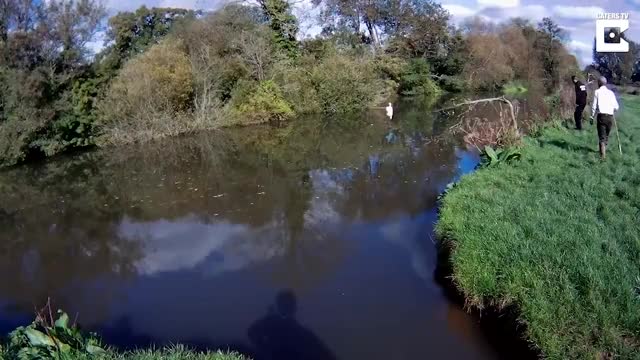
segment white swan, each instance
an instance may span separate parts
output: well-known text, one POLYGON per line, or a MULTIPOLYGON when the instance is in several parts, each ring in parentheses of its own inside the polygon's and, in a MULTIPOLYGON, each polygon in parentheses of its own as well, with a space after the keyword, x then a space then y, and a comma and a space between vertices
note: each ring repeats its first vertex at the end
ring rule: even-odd
POLYGON ((388 103, 388 107, 387 105, 386 110, 387 118, 388 116, 390 120, 391 119, 393 118, 393 108, 392 103, 388 103))

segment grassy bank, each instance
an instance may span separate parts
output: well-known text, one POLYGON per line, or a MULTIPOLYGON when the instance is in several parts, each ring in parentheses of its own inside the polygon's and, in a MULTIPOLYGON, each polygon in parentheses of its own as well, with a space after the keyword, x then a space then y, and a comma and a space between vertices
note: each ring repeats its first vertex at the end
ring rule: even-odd
MULTIPOLYGON (((238 354, 233 353, 213 352, 196 352, 180 346, 156 350, 140 350, 128 352, 122 352, 108 351, 102 354, 94 356, 84 355, 72 356, 71 359, 89 359, 112 360, 200 360, 249 360, 238 354)), ((0 359, 11 359, 8 353, 3 352, 0 348, 0 359)))
POLYGON ((178 345, 169 347, 144 349, 123 352, 113 348, 103 346, 95 334, 83 332, 70 318, 65 312, 58 310, 55 319, 49 302, 43 309, 38 312, 34 321, 30 325, 18 327, 7 335, 6 339, 0 339, 0 360, 56 359, 61 360, 81 359, 102 360, 148 360, 152 359, 165 360, 249 360, 238 353, 228 352, 200 352, 178 345))
POLYGON ((618 153, 615 131, 611 135, 607 162, 598 160, 595 126, 589 126, 583 134, 563 128, 547 128, 532 138, 526 138, 520 162, 480 170, 461 179, 460 183, 444 197, 437 231, 445 246, 450 246, 453 282, 466 297, 469 306, 483 307, 488 305, 502 307, 515 305, 527 337, 547 358, 558 359, 640 358, 640 143, 640 97, 624 97, 622 114, 618 118, 624 156, 618 153))

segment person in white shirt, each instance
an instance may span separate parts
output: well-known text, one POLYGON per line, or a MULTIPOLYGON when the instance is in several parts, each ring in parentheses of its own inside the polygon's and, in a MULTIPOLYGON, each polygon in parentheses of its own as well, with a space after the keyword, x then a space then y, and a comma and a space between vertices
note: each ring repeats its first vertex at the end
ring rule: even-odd
POLYGON ((592 114, 591 119, 593 120, 597 113, 597 129, 599 141, 599 149, 601 158, 605 160, 606 154, 606 148, 608 143, 608 139, 614 120, 614 113, 619 109, 619 105, 614 93, 606 87, 607 81, 605 77, 600 77, 598 80, 598 85, 599 87, 595 92, 592 108, 592 114))

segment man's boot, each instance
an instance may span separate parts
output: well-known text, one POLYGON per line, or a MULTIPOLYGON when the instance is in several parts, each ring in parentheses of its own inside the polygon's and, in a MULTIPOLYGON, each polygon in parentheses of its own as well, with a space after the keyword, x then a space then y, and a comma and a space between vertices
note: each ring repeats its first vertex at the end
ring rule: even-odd
POLYGON ((600 142, 599 145, 599 150, 601 159, 604 160, 606 159, 606 144, 602 142, 600 142))

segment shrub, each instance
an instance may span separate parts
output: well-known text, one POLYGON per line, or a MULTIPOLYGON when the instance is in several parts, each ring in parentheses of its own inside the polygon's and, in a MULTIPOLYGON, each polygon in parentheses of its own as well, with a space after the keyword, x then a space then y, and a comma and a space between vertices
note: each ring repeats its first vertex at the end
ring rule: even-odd
POLYGON ((463 79, 459 76, 454 76, 442 75, 439 79, 438 84, 440 87, 442 89, 449 92, 462 92, 466 89, 467 85, 463 79))
POLYGON ((490 167, 512 162, 517 161, 521 159, 522 153, 518 149, 512 148, 501 148, 495 149, 489 146, 485 146, 485 147, 481 153, 481 160, 480 167, 490 167))
POLYGON ((565 121, 569 120, 572 121, 573 113, 575 110, 574 97, 572 88, 568 86, 561 87, 559 90, 551 94, 544 97, 543 100, 544 105, 548 113, 548 117, 544 121, 555 120, 565 121))
POLYGON ((113 138, 117 133, 133 135, 147 133, 146 137, 162 137, 169 131, 175 133, 188 130, 186 123, 167 124, 163 122, 176 120, 184 118, 184 113, 191 109, 193 90, 191 67, 189 60, 182 48, 181 42, 173 39, 168 39, 152 47, 146 52, 128 62, 112 83, 105 98, 99 105, 101 125, 105 133, 102 140, 120 142, 113 138))
POLYGON ((316 60, 321 60, 331 56, 335 55, 337 51, 335 43, 326 39, 320 38, 316 38, 312 39, 307 39, 301 42, 301 50, 302 56, 309 56, 316 60))
POLYGON ((339 55, 328 58, 310 71, 310 81, 316 92, 320 109, 325 115, 349 114, 363 111, 376 97, 376 88, 379 88, 375 81, 372 63, 362 59, 354 59, 339 55))
POLYGON ((400 93, 407 96, 423 96, 431 98, 437 97, 442 92, 431 76, 429 64, 423 59, 414 59, 410 61, 408 68, 402 73, 400 80, 400 93))
POLYGON ((127 63, 112 85, 109 94, 121 103, 122 108, 130 114, 146 110, 150 107, 158 108, 169 111, 183 111, 189 108, 193 91, 190 63, 179 41, 168 39, 154 46, 147 52, 127 63))
POLYGON ((82 356, 90 356, 106 352, 99 345, 98 341, 93 337, 85 337, 75 325, 70 324, 68 315, 62 311, 58 311, 58 317, 56 320, 50 319, 48 315, 40 314, 33 323, 25 327, 20 327, 16 329, 9 334, 9 342, 6 354, 8 359, 72 359, 82 356))
MULTIPOLYGON (((273 79, 279 86, 282 92, 283 97, 289 103, 296 114, 305 114, 320 113, 321 110, 317 92, 312 83, 309 69, 313 68, 313 64, 306 64, 299 66, 292 66, 287 62, 280 62, 274 65, 273 74, 273 79)), ((304 63, 304 56, 302 60, 304 63)))
POLYGON ((260 123, 270 121, 283 121, 291 118, 295 114, 290 105, 284 98, 278 85, 270 80, 260 82, 247 93, 239 94, 233 100, 240 115, 251 123, 260 123))
POLYGON ((35 138, 40 125, 34 120, 25 120, 23 121, 7 121, 0 126, 0 167, 2 167, 14 165, 25 160, 30 150, 30 144, 35 138))
POLYGON ((409 65, 405 59, 397 57, 383 55, 376 58, 374 61, 375 70, 379 73, 382 78, 390 79, 396 82, 400 83, 402 75, 408 71, 409 65))
POLYGON ((463 72, 466 81, 472 90, 494 90, 498 89, 504 84, 514 78, 514 71, 510 64, 511 62, 511 49, 494 34, 478 34, 474 35, 470 35, 467 40, 470 55, 463 72))

